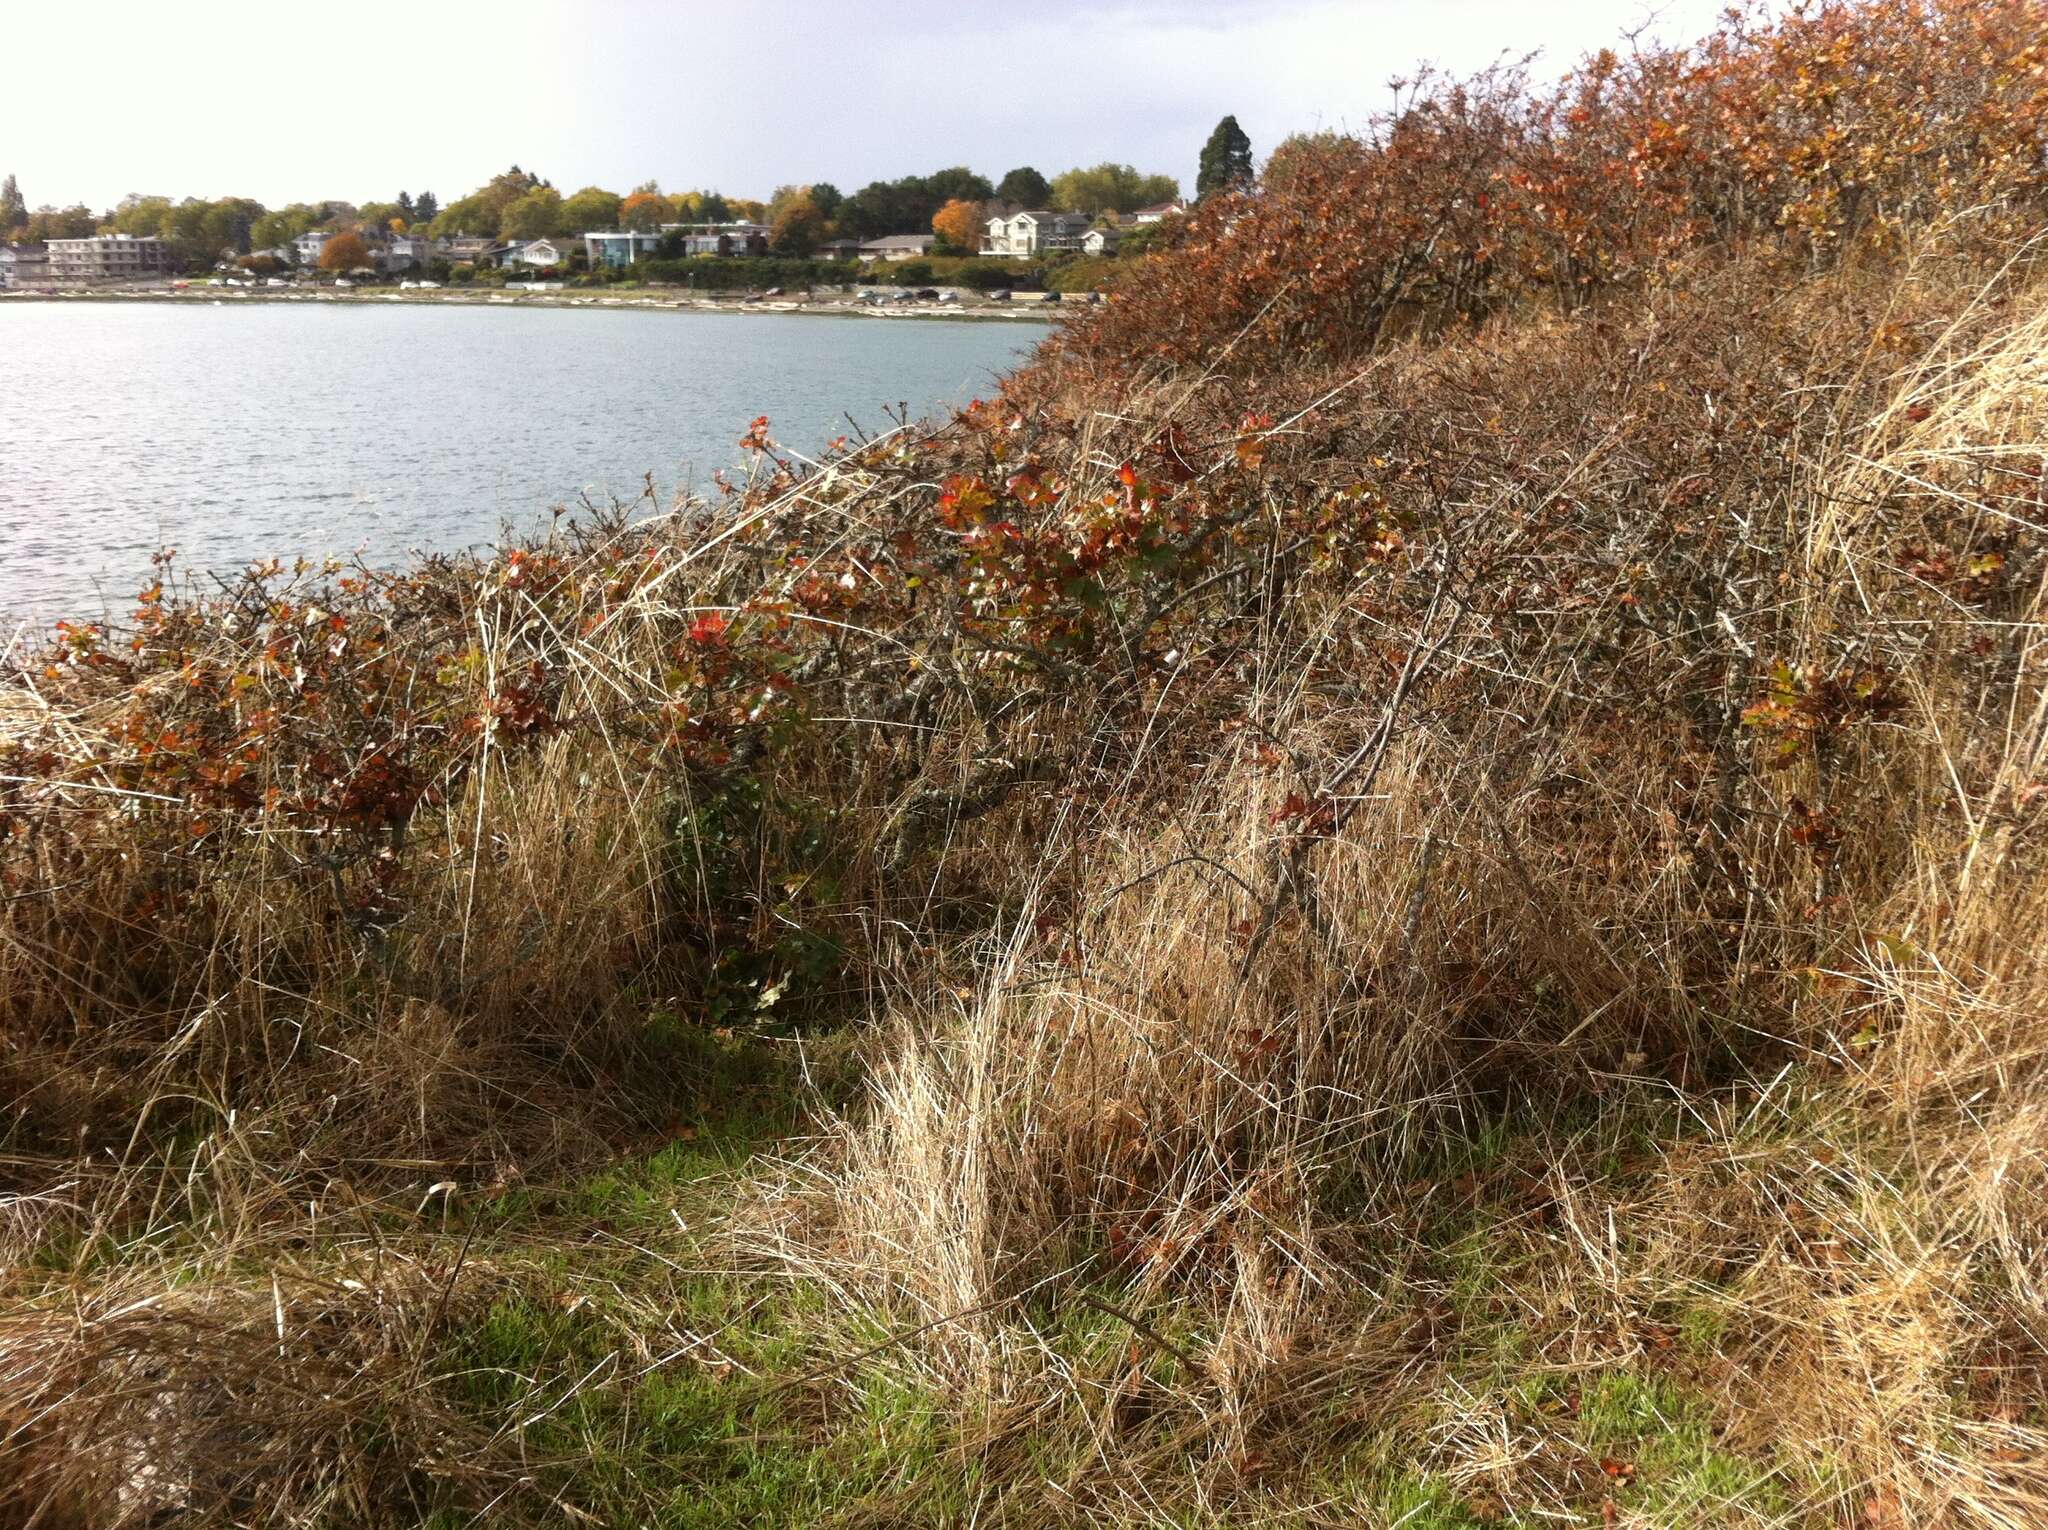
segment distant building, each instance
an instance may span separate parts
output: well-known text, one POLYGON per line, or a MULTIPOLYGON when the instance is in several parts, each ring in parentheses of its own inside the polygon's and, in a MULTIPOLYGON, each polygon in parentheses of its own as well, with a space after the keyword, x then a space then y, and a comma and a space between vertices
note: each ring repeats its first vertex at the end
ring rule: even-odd
POLYGON ((18 244, 0 245, 0 290, 19 290, 45 285, 50 280, 50 262, 47 247, 39 242, 18 244))
POLYGON ((412 236, 394 236, 382 247, 378 264, 381 271, 394 272, 423 269, 435 254, 432 242, 425 238, 412 236))
POLYGON ((902 234, 882 237, 864 242, 859 247, 859 252, 864 258, 901 261, 928 256, 936 242, 936 234, 902 234))
POLYGON ((1130 226, 1158 223, 1168 217, 1184 214, 1186 210, 1186 203, 1177 199, 1135 209, 1121 218, 1121 223, 1130 226))
POLYGON ((849 238, 841 238, 823 242, 814 252, 817 258, 831 260, 850 260, 859 258, 862 247, 860 240, 849 238))
POLYGON ((1079 251, 1091 222, 1086 215, 1038 210, 1025 210, 1010 214, 993 216, 986 221, 982 253, 999 257, 1022 258, 1059 251, 1079 251))
POLYGON ((661 240, 660 233, 645 231, 596 231, 583 234, 588 261, 592 269, 626 267, 638 260, 658 253, 661 240))
POLYGON ((487 252, 479 258, 505 268, 525 267, 537 269, 558 266, 567 262, 571 246, 569 241, 543 238, 529 241, 514 240, 487 252))
POLYGON ((668 224, 662 226, 662 234, 680 236, 682 253, 687 256, 742 256, 767 254, 771 229, 766 225, 747 222, 668 224))
POLYGON ((1084 254, 1092 256, 1114 255, 1122 236, 1121 231, 1116 228, 1090 228, 1082 238, 1080 248, 1084 254))
POLYGON ((327 242, 334 236, 331 230, 311 229, 297 236, 292 242, 294 254, 299 264, 310 267, 317 265, 327 242))
POLYGON ((47 249, 51 280, 64 283, 131 280, 168 273, 171 263, 167 247, 162 239, 116 234, 86 238, 50 240, 47 249))
POLYGON ((444 254, 452 262, 474 262, 494 245, 492 240, 474 236, 458 235, 441 242, 444 254))

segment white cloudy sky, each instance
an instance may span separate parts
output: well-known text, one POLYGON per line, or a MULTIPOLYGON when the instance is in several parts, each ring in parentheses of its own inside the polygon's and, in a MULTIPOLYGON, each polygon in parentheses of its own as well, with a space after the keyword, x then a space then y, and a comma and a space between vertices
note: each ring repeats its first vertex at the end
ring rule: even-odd
POLYGON ((514 161, 568 190, 592 182, 622 190, 651 177, 670 190, 704 186, 763 197, 776 183, 827 180, 849 191, 868 181, 965 162, 993 179, 1025 162, 1047 173, 1109 157, 1192 181, 1198 146, 1221 114, 1234 111, 1261 153, 1290 130, 1357 123, 1387 101, 1386 80, 1427 59, 1458 71, 1538 48, 1550 71, 1650 20, 1652 33, 1684 41, 1707 29, 1724 0, 953 0, 914 7, 860 7, 815 0, 438 0, 398 7, 173 7, 158 0, 2 0, 10 87, 0 130, 0 173, 16 172, 28 201, 110 205, 126 193, 253 196, 269 204, 334 197, 359 201, 429 188, 450 201, 514 161), (916 19, 861 11, 918 11, 916 19))

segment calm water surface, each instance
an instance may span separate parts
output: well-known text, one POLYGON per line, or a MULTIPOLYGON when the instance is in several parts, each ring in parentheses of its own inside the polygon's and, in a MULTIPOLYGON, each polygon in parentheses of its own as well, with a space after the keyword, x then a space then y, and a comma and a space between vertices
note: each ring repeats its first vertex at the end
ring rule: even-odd
POLYGON ((0 302, 0 615, 16 618, 118 614, 148 575, 150 554, 169 545, 184 566, 233 571, 255 558, 362 554, 373 562, 494 541, 506 524, 529 528, 581 492, 635 496, 650 471, 663 495, 735 462, 737 437, 764 412, 784 445, 808 452, 847 430, 846 414, 871 431, 888 425, 883 406, 906 402, 916 414, 972 398, 1043 336, 1039 325, 744 314, 264 303, 239 306, 13 302, 0 302))

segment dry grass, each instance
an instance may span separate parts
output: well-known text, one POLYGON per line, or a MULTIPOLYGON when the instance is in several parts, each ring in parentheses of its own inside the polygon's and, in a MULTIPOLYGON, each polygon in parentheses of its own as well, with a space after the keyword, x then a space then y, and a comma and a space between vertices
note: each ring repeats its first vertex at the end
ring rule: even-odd
MULTIPOLYGON (((1024 888, 972 991, 894 1010, 865 1105, 793 1173, 758 1224, 785 1260, 902 1336, 932 1391, 960 1396, 998 1477, 1021 1433, 1060 1469, 1009 1485, 1005 1523, 1258 1514, 1265 1482, 1290 1482, 1288 1514, 1313 1518, 1317 1475, 1355 1452, 1435 1475, 1476 1515, 1619 1514, 1622 1522, 2028 1526, 2048 1520, 2047 1262, 2040 1208, 2048 1150, 2038 822, 2047 714, 2038 574, 2030 564, 2004 611, 1901 599, 1900 547, 1920 515, 1985 518, 1985 468, 2039 462, 2048 443, 2048 311, 2032 295, 1987 333, 1966 308, 1920 366, 1881 383, 1875 415, 1838 408, 1828 448, 1777 510, 1815 577, 1783 619, 1791 665, 1827 674, 1846 647, 1916 656, 1896 723, 1757 783, 1779 810, 1745 824, 1751 881, 1729 986, 1740 1012, 1698 1016, 1689 1058, 1644 1014, 1707 1002, 1671 932, 1712 919, 1659 794, 1671 740, 1654 732, 1619 747, 1597 713, 1539 732, 1540 687, 1479 753, 1467 733, 1424 722, 1388 751, 1371 796, 1313 856, 1310 889, 1263 944, 1257 920, 1274 868, 1276 777, 1251 734, 1201 768, 1171 816, 1109 813, 1072 833, 1073 859, 1024 888), (1670 1379, 1696 1400, 1713 1446, 1754 1463, 1750 1493, 1716 1498, 1711 1460, 1602 1472, 1579 1418, 1579 1390, 1620 1373, 1670 1379), (1801 795, 1875 826, 1819 863, 1791 841, 1801 795), (1972 684, 1969 638, 1993 629, 2013 645, 1996 685, 1972 684), (1590 799, 1570 842, 1545 821, 1549 781, 1590 799), (1509 1133, 1502 1161, 1454 1173, 1452 1144, 1509 1133), (1076 1319, 1105 1322, 1120 1341, 1076 1350, 1061 1338, 1076 1319), (1636 829, 1662 814, 1668 833, 1646 867, 1636 829), (1444 1272, 1446 1234, 1486 1271, 1444 1272), (1681 1324, 1712 1342, 1673 1348, 1681 1324)), ((1317 707, 1294 654, 1245 708, 1313 780, 1374 725, 1373 710, 1317 707)), ((1337 1496, 1330 1523, 1386 1508, 1337 1496)))
POLYGON ((1264 378, 1278 425, 1247 451, 1237 383, 1186 377, 1101 409, 1071 375, 1021 380, 1013 427, 974 422, 757 485, 723 519, 599 524, 501 562, 422 571, 345 609, 353 639, 394 657, 324 672, 321 709, 250 654, 248 611, 179 606, 140 673, 29 664, 5 694, 10 757, 0 988, 6 1100, 0 1510, 25 1523, 390 1523, 583 1516, 611 1522, 1059 1523, 2033 1525, 2048 1520, 2041 813, 2045 729, 2040 463, 2048 454, 2048 309, 2037 287, 1936 240, 1905 270, 1840 271, 1767 296, 1753 267, 1703 268, 1670 293, 1383 355, 1359 373, 1264 378), (1100 573, 1102 623, 1011 642, 929 590, 956 572, 941 487, 1027 462, 1056 488, 1015 508, 1034 533, 1122 502, 1121 464, 1155 468, 1172 422, 1215 561, 1100 573), (251 689, 299 711, 257 773, 308 816, 256 800, 194 830, 211 785, 149 796, 138 738, 220 727, 251 689), (358 781, 400 713, 435 786, 400 816, 323 818, 322 779, 358 781), (796 1084, 820 1081, 819 1032, 852 1021, 865 1077, 857 1099, 796 1084), (929 577, 922 597, 826 604, 895 557, 929 577), (709 672, 753 653, 706 612, 772 651, 778 684, 709 672), (728 1158, 799 1127, 741 1175, 728 1158))

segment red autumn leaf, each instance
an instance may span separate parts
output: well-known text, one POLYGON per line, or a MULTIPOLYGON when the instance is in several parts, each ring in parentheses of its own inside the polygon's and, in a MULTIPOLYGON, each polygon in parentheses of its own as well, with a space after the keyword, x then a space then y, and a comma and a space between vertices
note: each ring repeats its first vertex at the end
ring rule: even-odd
POLYGON ((1279 808, 1270 815, 1269 822, 1276 825, 1304 816, 1308 810, 1308 804, 1299 792, 1290 792, 1279 808))

